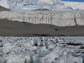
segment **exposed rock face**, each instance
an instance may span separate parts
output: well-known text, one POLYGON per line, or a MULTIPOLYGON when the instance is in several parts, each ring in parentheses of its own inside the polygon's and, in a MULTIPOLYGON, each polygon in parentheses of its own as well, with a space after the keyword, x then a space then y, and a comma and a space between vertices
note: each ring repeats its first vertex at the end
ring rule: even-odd
POLYGON ((0 19, 6 19, 14 21, 27 22, 37 24, 44 24, 42 23, 46 24, 50 24, 58 26, 71 26, 80 25, 84 25, 84 11, 37 11, 23 12, 19 12, 7 11, 4 11, 0 12, 0 19))
POLYGON ((0 7, 0 11, 8 11, 10 10, 1 6, 0 7))

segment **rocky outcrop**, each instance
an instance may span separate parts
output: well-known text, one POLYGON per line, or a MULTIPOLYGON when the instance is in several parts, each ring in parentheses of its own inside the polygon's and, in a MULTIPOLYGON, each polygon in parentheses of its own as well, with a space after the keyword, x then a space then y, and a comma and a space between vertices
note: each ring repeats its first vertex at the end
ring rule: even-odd
POLYGON ((14 21, 25 22, 27 22, 37 24, 50 24, 58 26, 71 26, 80 25, 84 25, 84 11, 37 11, 23 12, 19 12, 7 11, 4 11, 0 12, 0 19, 6 19, 14 21))
POLYGON ((1 6, 0 7, 0 11, 8 11, 10 10, 1 6))

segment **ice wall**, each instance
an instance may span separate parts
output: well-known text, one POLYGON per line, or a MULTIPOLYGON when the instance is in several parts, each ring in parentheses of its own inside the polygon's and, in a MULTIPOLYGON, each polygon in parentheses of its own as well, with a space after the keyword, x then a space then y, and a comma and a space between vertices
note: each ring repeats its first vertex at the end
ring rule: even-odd
POLYGON ((74 12, 70 11, 37 11, 23 12, 19 12, 7 11, 3 11, 1 12, 0 13, 0 19, 6 19, 14 21, 27 22, 37 24, 50 24, 58 26, 69 26, 80 25, 84 25, 84 12, 82 11, 72 11, 74 12))

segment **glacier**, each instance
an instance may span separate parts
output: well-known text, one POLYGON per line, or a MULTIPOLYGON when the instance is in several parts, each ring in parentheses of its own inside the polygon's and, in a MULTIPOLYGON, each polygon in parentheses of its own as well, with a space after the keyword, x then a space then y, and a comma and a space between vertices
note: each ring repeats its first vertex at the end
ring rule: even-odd
POLYGON ((20 12, 6 11, 1 11, 0 14, 0 19, 6 19, 14 21, 25 22, 36 24, 49 24, 57 26, 73 26, 77 25, 81 26, 79 25, 84 25, 84 11, 36 11, 24 12, 20 12))
MULTIPOLYGON (((76 46, 67 47, 70 45, 66 45, 68 41, 69 44, 72 40, 72 43, 77 43, 76 42, 76 41, 74 42, 74 39, 72 39, 68 38, 68 40, 65 36, 65 38, 61 37, 0 37, 0 63, 83 63, 82 53, 81 52, 77 53, 76 50, 74 50, 74 48, 76 46)), ((84 45, 83 42, 81 42, 82 44, 83 45, 84 45)), ((77 48, 75 48, 75 49, 80 50, 77 48)), ((81 41, 83 41, 84 39, 82 40, 81 41)))
POLYGON ((29 10, 35 10, 35 9, 45 9, 45 8, 50 10, 84 10, 84 3, 83 3, 82 2, 80 3, 80 2, 78 3, 78 2, 69 2, 69 3, 68 2, 62 1, 61 0, 34 0, 34 1, 33 0, 8 0, 8 5, 9 5, 9 7, 11 10, 16 10, 16 11, 19 11, 20 10, 21 11, 21 10, 27 10, 28 12, 29 10), (69 3, 71 3, 69 4, 69 3), (67 5, 66 5, 67 4, 67 5))
POLYGON ((84 10, 84 2, 71 2, 67 1, 55 0, 1 0, 0 2, 0 6, 2 6, 6 8, 8 8, 14 11, 28 10, 27 11, 38 9, 46 9, 44 8, 51 10, 84 10))
POLYGON ((55 9, 57 7, 54 7, 58 5, 62 6, 62 3, 60 1, 56 0, 33 0, 35 1, 31 0, 8 0, 9 8, 12 10, 26 10, 23 8, 27 8, 25 9, 30 10, 41 9, 45 9, 46 8, 50 10, 51 9, 55 9))
POLYGON ((10 8, 9 7, 7 0, 0 0, 0 6, 2 6, 6 8, 10 8))

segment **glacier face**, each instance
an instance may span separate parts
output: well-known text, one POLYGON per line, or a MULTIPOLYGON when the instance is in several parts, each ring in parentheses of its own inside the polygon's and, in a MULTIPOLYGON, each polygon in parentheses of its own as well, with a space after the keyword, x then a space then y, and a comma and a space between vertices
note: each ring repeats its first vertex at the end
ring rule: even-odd
POLYGON ((71 26, 80 25, 78 26, 83 25, 84 25, 84 11, 71 11, 73 12, 69 11, 65 12, 67 11, 37 11, 23 12, 19 12, 7 11, 3 11, 1 12, 0 13, 0 19, 6 19, 14 21, 25 22, 27 22, 35 24, 49 24, 57 26, 71 26))

